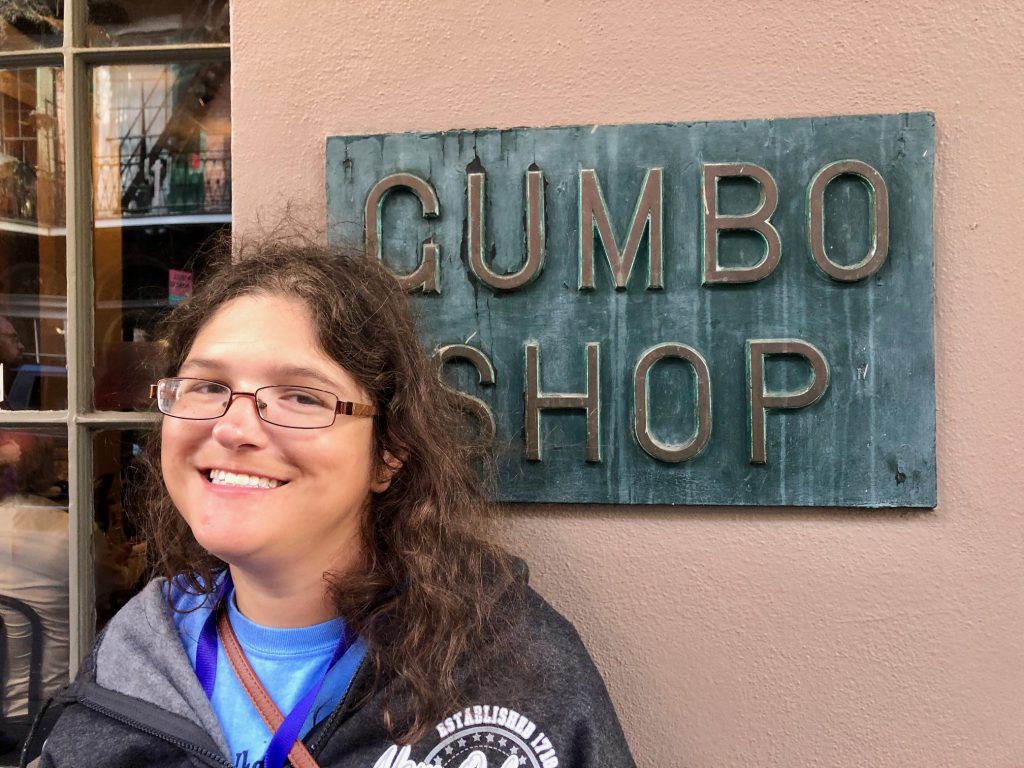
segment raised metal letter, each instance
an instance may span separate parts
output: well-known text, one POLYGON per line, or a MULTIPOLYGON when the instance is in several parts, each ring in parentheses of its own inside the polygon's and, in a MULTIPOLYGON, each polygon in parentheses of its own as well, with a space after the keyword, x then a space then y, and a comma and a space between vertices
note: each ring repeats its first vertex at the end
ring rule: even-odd
POLYGON ((879 172, 866 163, 855 160, 843 160, 826 165, 815 175, 808 188, 808 238, 811 258, 819 269, 831 279, 844 282, 854 282, 865 279, 877 271, 886 260, 889 242, 889 215, 887 185, 879 172), (829 259, 824 242, 824 193, 829 183, 840 175, 855 175, 866 184, 871 202, 872 234, 872 245, 866 256, 858 263, 848 266, 839 265, 829 259))
POLYGON ((580 170, 579 225, 580 290, 595 288, 594 267, 594 230, 596 226, 617 290, 624 290, 627 285, 645 227, 649 228, 649 256, 648 289, 659 289, 663 287, 663 241, 662 232, 663 184, 661 168, 649 168, 646 173, 624 245, 620 250, 612 228, 609 211, 595 171, 591 169, 580 170))
POLYGON ((751 449, 751 464, 766 464, 766 435, 765 418, 767 409, 794 409, 806 407, 820 399, 829 385, 829 367, 821 351, 808 342, 794 339, 747 340, 747 380, 751 449), (793 392, 773 393, 765 392, 764 366, 766 357, 772 355, 794 355, 804 358, 810 364, 812 371, 811 382, 805 390, 793 392))
MULTIPOLYGON (((419 199, 424 217, 431 218, 439 216, 439 202, 433 186, 424 179, 409 173, 396 173, 387 176, 377 182, 367 195, 364 211, 364 231, 365 247, 368 257, 383 260, 381 240, 382 236, 381 212, 386 196, 397 189, 404 188, 413 192, 419 199)), ((407 291, 419 289, 431 293, 440 293, 440 246, 429 237, 422 245, 422 259, 415 271, 407 275, 396 275, 401 286, 407 291)))
POLYGON ((530 169, 525 176, 526 218, 526 244, 527 258, 522 268, 515 273, 504 275, 496 274, 483 260, 486 246, 485 229, 485 172, 472 172, 467 174, 467 248, 472 272, 483 283, 494 289, 510 291, 528 284, 538 276, 543 266, 545 242, 545 216, 543 192, 544 186, 543 171, 530 169))
POLYGON ((778 264, 781 257, 781 243, 779 233, 769 221, 777 206, 779 195, 777 184, 769 172, 762 167, 749 163, 707 163, 702 165, 702 192, 703 214, 701 218, 703 239, 702 284, 728 284, 757 282, 771 274, 778 264), (757 232, 765 241, 765 254, 759 263, 749 267, 721 267, 718 262, 718 233, 722 230, 747 230, 757 232), (718 213, 718 182, 723 177, 750 177, 759 182, 761 197, 758 207, 751 213, 744 215, 722 215, 718 213))
MULTIPOLYGON (((494 385, 496 380, 496 374, 492 363, 485 353, 474 347, 463 344, 451 344, 436 348, 432 359, 439 374, 446 363, 457 360, 464 360, 470 362, 478 373, 480 385, 494 385)), ((496 425, 493 413, 489 406, 482 400, 466 393, 456 390, 465 399, 467 407, 475 413, 484 429, 484 438, 488 443, 492 440, 496 432, 496 425)))
POLYGON ((591 342, 586 344, 587 378, 586 391, 582 393, 549 393, 541 391, 539 369, 539 345, 535 342, 528 342, 525 347, 526 371, 525 411, 525 455, 528 460, 541 461, 540 418, 542 409, 582 409, 587 413, 586 462, 599 463, 602 457, 600 438, 600 382, 599 343, 591 342))
POLYGON ((710 372, 705 359, 693 348, 683 344, 667 342, 655 346, 645 351, 637 363, 634 375, 634 433, 642 449, 649 455, 663 462, 674 463, 684 462, 698 455, 705 447, 710 437, 712 424, 710 372), (650 434, 649 425, 648 402, 650 396, 649 373, 656 362, 668 356, 688 361, 694 369, 697 424, 693 436, 681 444, 666 444, 659 441, 650 434))

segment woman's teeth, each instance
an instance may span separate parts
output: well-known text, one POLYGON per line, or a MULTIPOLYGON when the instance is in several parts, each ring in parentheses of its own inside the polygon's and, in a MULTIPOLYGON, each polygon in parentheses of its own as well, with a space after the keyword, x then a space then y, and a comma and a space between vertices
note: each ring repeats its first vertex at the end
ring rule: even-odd
POLYGON ((224 470, 214 469, 209 471, 209 479, 211 483, 219 485, 226 485, 242 487, 269 489, 275 488, 282 485, 281 481, 261 476, 229 472, 224 470))

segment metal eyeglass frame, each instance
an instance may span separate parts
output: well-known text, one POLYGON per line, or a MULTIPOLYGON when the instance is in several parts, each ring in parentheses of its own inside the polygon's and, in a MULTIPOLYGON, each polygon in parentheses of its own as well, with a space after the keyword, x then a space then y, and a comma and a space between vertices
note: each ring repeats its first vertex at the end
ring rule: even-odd
POLYGON ((150 385, 149 392, 150 398, 156 401, 158 409, 162 414, 175 418, 186 420, 215 420, 226 415, 236 397, 249 397, 253 399, 258 417, 266 423, 290 429, 320 429, 333 426, 338 414, 359 417, 374 417, 379 414, 372 405, 340 400, 335 394, 329 391, 300 385, 293 385, 299 388, 331 395, 337 400, 331 423, 320 426, 297 426, 277 423, 266 418, 257 396, 264 389, 290 386, 292 385, 270 385, 258 388, 252 392, 240 392, 219 381, 188 377, 165 377, 150 385), (229 396, 222 413, 217 416, 203 417, 191 417, 171 414, 159 409, 158 391, 161 383, 167 381, 200 381, 226 387, 229 396))

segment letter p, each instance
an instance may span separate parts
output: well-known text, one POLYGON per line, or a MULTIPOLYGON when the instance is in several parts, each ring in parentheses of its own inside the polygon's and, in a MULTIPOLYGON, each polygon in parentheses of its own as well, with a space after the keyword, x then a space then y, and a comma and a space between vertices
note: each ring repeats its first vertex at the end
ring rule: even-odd
POLYGON ((828 386, 829 380, 829 367, 821 351, 808 342, 794 339, 747 340, 747 382, 750 432, 751 464, 766 464, 766 413, 768 409, 795 409, 807 407, 821 398, 828 386), (803 358, 810 365, 812 374, 810 382, 804 389, 798 391, 771 393, 765 391, 764 365, 766 357, 776 355, 789 355, 803 358))

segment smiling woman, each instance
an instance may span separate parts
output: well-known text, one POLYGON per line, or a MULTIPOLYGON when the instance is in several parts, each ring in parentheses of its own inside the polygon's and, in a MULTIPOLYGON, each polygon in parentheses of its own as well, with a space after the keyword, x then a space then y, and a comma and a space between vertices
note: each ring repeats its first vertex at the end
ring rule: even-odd
POLYGON ((321 349, 309 311, 301 300, 290 296, 257 294, 240 296, 222 305, 202 326, 178 372, 215 377, 224 384, 192 380, 200 385, 185 388, 177 402, 214 404, 219 419, 184 417, 164 420, 161 439, 163 477, 172 501, 201 547, 231 565, 239 607, 247 617, 266 625, 301 626, 332 618, 335 609, 320 587, 325 571, 354 571, 361 555, 360 530, 372 494, 384 492, 389 484, 375 455, 372 419, 347 416, 335 421, 335 409, 315 400, 300 407, 290 396, 304 384, 317 383, 339 393, 324 392, 331 400, 368 401, 369 395, 350 374, 321 349), (281 382, 281 368, 309 370, 297 380, 281 382), (227 387, 259 393, 237 399, 227 387), (295 510, 303 510, 301 524, 296 524, 295 510), (310 417, 320 428, 306 429, 310 417), (282 426, 269 421, 299 421, 282 426), (267 396, 267 389, 280 390, 281 394, 267 396))
POLYGON ((41 766, 232 766, 236 768, 416 766, 632 767, 633 763, 602 682, 573 628, 526 585, 526 567, 487 540, 486 448, 470 429, 461 396, 443 387, 419 344, 402 288, 377 260, 355 253, 275 240, 238 245, 234 263, 226 246, 207 281, 165 320, 158 337, 162 360, 151 393, 165 418, 148 448, 144 528, 157 579, 111 621, 63 702, 67 706, 43 750, 41 766))

